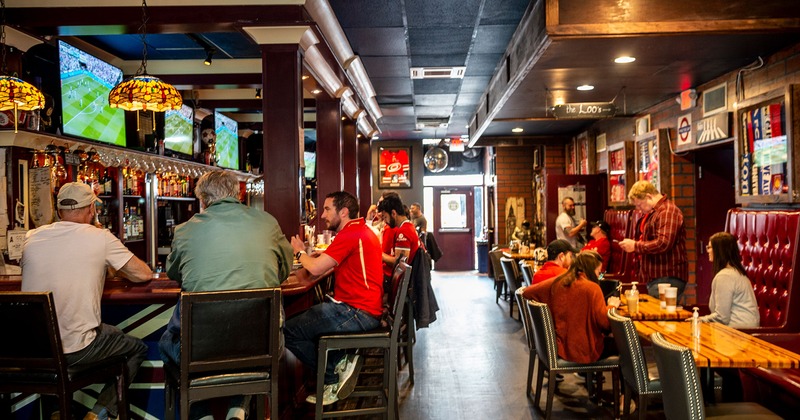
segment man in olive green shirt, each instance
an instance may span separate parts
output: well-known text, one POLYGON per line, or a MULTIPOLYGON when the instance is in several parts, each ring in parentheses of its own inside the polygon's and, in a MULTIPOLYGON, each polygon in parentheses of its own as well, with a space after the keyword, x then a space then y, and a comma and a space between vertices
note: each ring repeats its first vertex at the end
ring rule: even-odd
MULTIPOLYGON (((217 291, 277 287, 288 277, 293 257, 292 248, 273 216, 266 212, 245 206, 238 200, 239 183, 234 174, 224 171, 215 171, 204 174, 198 181, 195 188, 195 194, 200 201, 201 212, 194 215, 191 219, 175 228, 172 250, 167 259, 167 273, 169 278, 180 282, 182 291, 217 291)), ((179 364, 180 356, 180 324, 179 305, 174 313, 159 344, 162 360, 179 364)), ((249 402, 249 397, 239 396, 231 399, 227 419, 244 419, 249 402)), ((190 418, 212 419, 207 407, 200 402, 192 405, 190 418)))

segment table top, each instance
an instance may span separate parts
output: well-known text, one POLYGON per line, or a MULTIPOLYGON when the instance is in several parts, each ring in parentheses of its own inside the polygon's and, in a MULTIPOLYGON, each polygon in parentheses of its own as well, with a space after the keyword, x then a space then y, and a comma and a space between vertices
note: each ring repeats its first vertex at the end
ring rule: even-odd
MULTIPOLYGON (((154 278, 150 282, 138 283, 116 277, 107 279, 104 286, 103 295, 103 303, 141 304, 167 303, 174 304, 180 295, 180 286, 176 281, 169 279, 162 273, 161 278, 154 278)), ((312 276, 304 267, 293 271, 281 285, 282 294, 287 296, 303 294, 317 285, 319 281, 328 276, 331 272, 318 276, 312 276)), ((2 275, 0 279, 0 292, 7 291, 21 291, 21 275, 2 275)))
POLYGON ((676 312, 668 312, 660 307, 660 299, 644 294, 639 294, 639 311, 635 314, 628 314, 627 300, 623 293, 620 297, 621 303, 618 311, 620 315, 628 317, 634 320, 668 320, 681 321, 691 317, 692 313, 684 309, 676 310, 676 312))
POLYGON ((694 339, 691 334, 691 322, 647 321, 636 321, 635 325, 640 336, 648 339, 652 333, 659 332, 669 341, 675 344, 689 348, 693 353, 698 367, 721 368, 751 368, 755 367, 776 368, 800 368, 800 355, 767 342, 751 335, 719 323, 700 323, 701 331, 699 339, 694 339))
POLYGON ((502 253, 504 257, 513 259, 518 260, 534 260, 533 249, 532 249, 527 253, 513 252, 508 248, 502 249, 502 253))

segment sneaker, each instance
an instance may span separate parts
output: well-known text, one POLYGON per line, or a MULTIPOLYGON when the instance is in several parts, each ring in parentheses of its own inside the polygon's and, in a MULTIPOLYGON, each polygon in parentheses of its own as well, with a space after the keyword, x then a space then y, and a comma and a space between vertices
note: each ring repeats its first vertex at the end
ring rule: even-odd
MULTIPOLYGON (((339 388, 339 383, 335 384, 330 384, 324 385, 323 400, 323 405, 329 405, 335 403, 339 399, 337 395, 339 388)), ((306 402, 313 404, 317 403, 316 395, 311 394, 306 398, 306 402)))
POLYGON ((337 395, 338 399, 345 399, 352 393, 356 385, 358 375, 364 360, 358 355, 348 355, 343 359, 346 359, 346 365, 339 373, 339 389, 337 395))

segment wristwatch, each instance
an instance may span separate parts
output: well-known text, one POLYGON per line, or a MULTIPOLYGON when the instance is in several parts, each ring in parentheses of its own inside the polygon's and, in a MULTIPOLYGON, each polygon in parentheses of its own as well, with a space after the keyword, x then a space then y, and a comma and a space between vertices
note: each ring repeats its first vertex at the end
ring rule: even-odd
POLYGON ((299 261, 299 259, 302 254, 306 254, 306 251, 300 250, 302 251, 298 251, 295 255, 295 259, 299 261))

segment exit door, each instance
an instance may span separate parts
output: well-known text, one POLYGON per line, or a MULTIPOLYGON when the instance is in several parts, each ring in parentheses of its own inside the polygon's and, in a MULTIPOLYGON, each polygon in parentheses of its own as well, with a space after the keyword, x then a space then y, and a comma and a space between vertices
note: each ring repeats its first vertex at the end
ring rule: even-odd
POLYGON ((433 191, 433 203, 435 212, 433 233, 443 254, 442 258, 434 264, 437 271, 463 271, 474 270, 475 264, 474 258, 475 252, 474 233, 474 202, 473 189, 469 187, 453 188, 435 187, 433 191))

